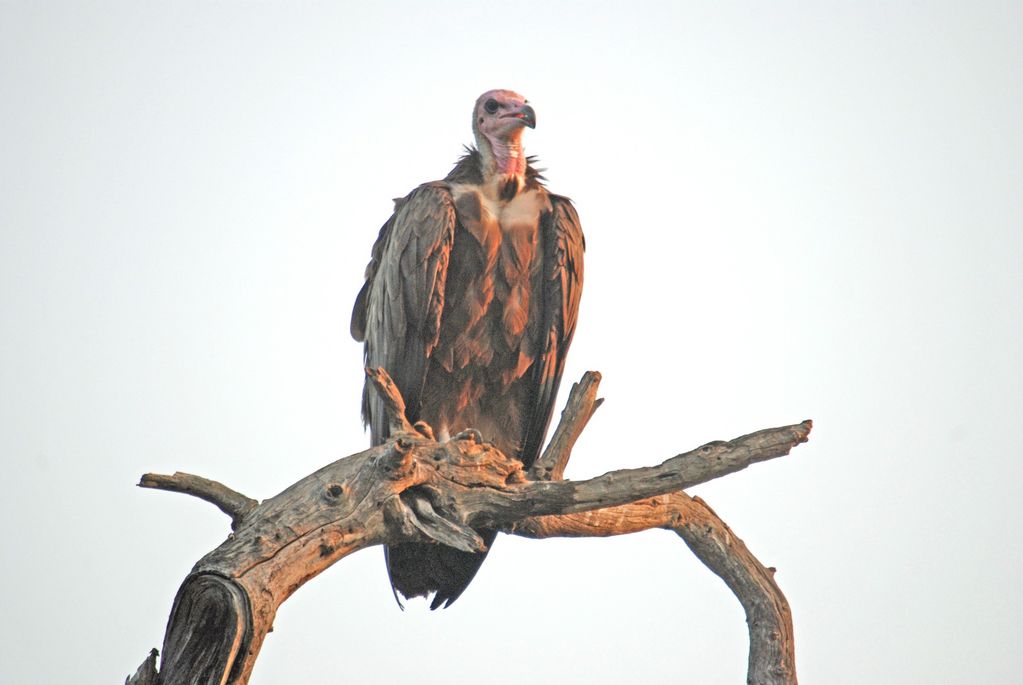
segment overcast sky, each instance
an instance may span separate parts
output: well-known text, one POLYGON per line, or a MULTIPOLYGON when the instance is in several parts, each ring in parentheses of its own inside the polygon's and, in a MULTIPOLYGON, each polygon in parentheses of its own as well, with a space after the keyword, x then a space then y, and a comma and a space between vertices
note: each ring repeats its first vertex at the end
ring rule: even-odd
MULTIPOLYGON (((587 236, 586 284, 566 380, 600 369, 606 400, 576 448, 569 478, 655 463, 705 442, 813 418, 814 435, 792 454, 696 489, 776 575, 793 608, 799 676, 804 683, 1017 683, 1023 610, 1023 464, 1017 435, 1023 406, 1023 11, 1019 3, 589 3, 406 3, 11 2, 0 3, 0 456, 3 460, 0 680, 5 683, 120 683, 161 639, 175 590, 195 561, 225 538, 229 521, 206 502, 134 487, 142 472, 194 471, 261 499, 368 442, 359 420, 361 349, 348 335, 349 314, 377 231, 398 195, 445 174, 470 138, 471 104, 487 88, 514 88, 535 104, 539 127, 526 133, 527 152, 540 156, 552 190, 574 198, 587 236)), ((744 682, 747 633, 739 603, 672 533, 656 531, 616 539, 537 541, 501 537, 473 585, 450 610, 430 613, 422 601, 397 610, 378 549, 356 553, 308 584, 283 606, 256 667, 252 683, 321 682, 744 682)))

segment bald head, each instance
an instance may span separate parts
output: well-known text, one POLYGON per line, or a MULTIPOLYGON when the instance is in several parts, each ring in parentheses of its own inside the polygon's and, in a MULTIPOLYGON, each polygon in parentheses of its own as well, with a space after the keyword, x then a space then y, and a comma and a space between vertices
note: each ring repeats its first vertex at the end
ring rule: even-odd
POLYGON ((524 97, 510 90, 497 89, 485 92, 477 99, 474 106, 472 127, 478 148, 485 159, 495 165, 494 171, 501 173, 523 173, 525 166, 525 161, 521 153, 521 136, 525 127, 534 128, 536 123, 536 113, 524 97))

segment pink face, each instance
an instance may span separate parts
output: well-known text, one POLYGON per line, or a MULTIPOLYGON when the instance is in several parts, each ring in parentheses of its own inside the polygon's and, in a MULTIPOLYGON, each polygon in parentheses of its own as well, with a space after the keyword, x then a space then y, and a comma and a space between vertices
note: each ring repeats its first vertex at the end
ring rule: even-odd
POLYGON ((474 113, 474 128, 491 140, 505 140, 520 132, 525 127, 534 128, 536 123, 535 111, 522 96, 508 90, 491 90, 480 96, 476 102, 474 113))

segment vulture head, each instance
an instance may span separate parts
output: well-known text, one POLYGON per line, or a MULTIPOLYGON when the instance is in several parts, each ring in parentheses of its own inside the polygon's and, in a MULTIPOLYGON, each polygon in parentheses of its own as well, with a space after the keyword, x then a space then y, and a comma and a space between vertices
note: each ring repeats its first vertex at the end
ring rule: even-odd
POLYGON ((535 128, 536 120, 536 113, 524 97, 510 90, 497 89, 485 92, 476 101, 473 112, 473 131, 477 146, 483 156, 488 171, 496 171, 500 173, 524 173, 525 161, 521 148, 521 136, 525 127, 535 128))

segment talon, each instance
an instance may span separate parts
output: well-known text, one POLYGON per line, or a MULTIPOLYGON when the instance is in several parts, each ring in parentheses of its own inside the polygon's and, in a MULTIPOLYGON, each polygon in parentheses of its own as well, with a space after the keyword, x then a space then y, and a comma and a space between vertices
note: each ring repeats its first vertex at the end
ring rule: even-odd
POLYGON ((453 436, 452 440, 471 440, 478 444, 484 443, 482 435, 478 430, 470 428, 462 431, 454 436, 453 436))
POLYGON ((415 423, 413 427, 422 436, 431 440, 436 440, 434 432, 431 426, 424 421, 420 420, 415 423))

